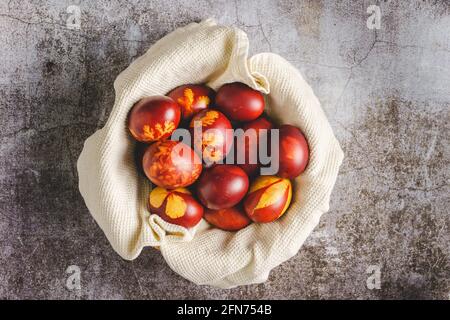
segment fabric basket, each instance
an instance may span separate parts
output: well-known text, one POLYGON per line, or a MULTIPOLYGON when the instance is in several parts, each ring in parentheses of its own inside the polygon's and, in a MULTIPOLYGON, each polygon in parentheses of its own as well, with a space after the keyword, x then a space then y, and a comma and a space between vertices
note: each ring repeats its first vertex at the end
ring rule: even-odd
POLYGON ((343 157, 343 153, 335 137, 316 96, 298 71, 280 56, 270 53, 263 53, 248 57, 248 40, 245 32, 233 27, 218 26, 213 20, 209 19, 199 23, 193 23, 178 29, 161 39, 117 77, 114 83, 115 103, 106 125, 87 139, 77 164, 80 191, 90 212, 115 250, 123 259, 134 260, 146 246, 158 247, 170 268, 183 277, 199 285, 208 285, 224 288, 263 282, 268 278, 270 270, 295 255, 319 221, 321 215, 329 209, 329 200, 343 157), (215 90, 223 84, 236 81, 243 82, 267 95, 266 112, 280 123, 291 124, 300 128, 307 138, 310 149, 310 160, 306 171, 294 181, 293 201, 285 214, 275 222, 264 224, 254 223, 237 232, 227 232, 211 227, 204 219, 195 227, 189 230, 166 222, 157 216, 149 213, 147 206, 151 183, 138 173, 134 159, 135 141, 131 138, 126 125, 127 115, 131 107, 143 97, 163 94, 180 85, 188 83, 206 83, 215 90))

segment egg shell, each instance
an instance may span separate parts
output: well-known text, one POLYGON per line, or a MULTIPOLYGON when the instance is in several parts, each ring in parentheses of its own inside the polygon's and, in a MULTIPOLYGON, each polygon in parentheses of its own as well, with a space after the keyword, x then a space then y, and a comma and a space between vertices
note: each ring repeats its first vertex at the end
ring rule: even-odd
POLYGON ((244 201, 244 209, 250 219, 255 222, 264 223, 274 221, 283 215, 289 206, 292 198, 292 186, 290 180, 274 176, 260 176, 254 180, 244 201))
POLYGON ((210 166, 215 163, 220 162, 229 152, 233 144, 233 133, 231 123, 223 113, 213 109, 207 109, 197 113, 192 119, 189 128, 191 136, 192 145, 195 151, 199 153, 202 157, 202 159, 206 166, 210 166))
POLYGON ((249 179, 243 170, 237 166, 233 165, 216 165, 208 169, 206 168, 196 184, 198 198, 205 207, 216 210, 233 207, 241 201, 247 192, 249 185, 249 179))
POLYGON ((279 167, 277 175, 284 178, 293 179, 303 173, 307 166, 309 161, 309 149, 307 141, 300 129, 291 125, 282 125, 279 129, 279 167))
POLYGON ((242 128, 247 135, 252 138, 245 137, 244 143, 238 143, 236 136, 235 141, 235 163, 245 171, 250 178, 256 175, 261 165, 259 155, 260 143, 264 141, 266 142, 266 150, 270 152, 270 138, 269 140, 270 130, 274 128, 274 126, 272 122, 267 119, 267 117, 262 116, 255 120, 244 124, 242 128), (240 154, 244 156, 245 162, 240 164, 238 156, 240 154), (254 135, 249 134, 250 130, 254 130, 254 135))
POLYGON ((216 108, 225 114, 229 119, 237 121, 249 121, 254 120, 260 116, 263 113, 265 105, 264 97, 261 92, 253 89, 244 83, 236 82, 223 85, 218 91, 216 97, 216 108))
POLYGON ((151 192, 149 196, 149 208, 152 214, 156 214, 166 221, 178 225, 188 228, 195 227, 203 217, 204 210, 201 204, 197 202, 188 189, 184 188, 178 188, 171 190, 159 187, 155 187, 151 192))
POLYGON ((194 115, 200 111, 208 108, 214 102, 215 94, 214 90, 205 85, 197 84, 187 84, 178 87, 169 92, 167 95, 175 101, 180 107, 182 115, 182 120, 190 120, 192 117, 194 115))
POLYGON ((193 149, 181 142, 169 140, 155 142, 145 151, 143 159, 143 168, 146 175, 152 182, 158 186, 170 189, 181 187, 185 187, 195 182, 200 175, 202 170, 202 165, 200 159, 193 149))
POLYGON ((138 141, 148 143, 168 138, 180 123, 181 113, 180 107, 171 98, 164 96, 151 96, 139 100, 131 109, 128 116, 128 128, 132 136, 138 141))
POLYGON ((240 206, 234 206, 234 207, 223 209, 217 210, 213 210, 206 208, 204 214, 204 219, 217 228, 227 231, 236 231, 244 228, 249 225, 251 221, 240 206))

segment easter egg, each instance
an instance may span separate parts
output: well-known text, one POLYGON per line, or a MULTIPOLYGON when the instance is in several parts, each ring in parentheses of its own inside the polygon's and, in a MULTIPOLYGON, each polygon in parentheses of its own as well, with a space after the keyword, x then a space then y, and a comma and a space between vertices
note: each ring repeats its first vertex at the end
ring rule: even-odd
POLYGON ((257 118, 263 113, 265 105, 264 98, 261 92, 253 89, 244 83, 235 82, 223 85, 218 91, 216 97, 216 108, 225 114, 229 119, 237 121, 249 121, 254 120, 257 118))
POLYGON ((244 210, 252 221, 261 223, 274 221, 284 214, 290 203, 292 196, 292 186, 290 180, 274 176, 260 176, 254 180, 244 201, 244 210))
POLYGON ((250 178, 257 173, 260 166, 259 151, 259 149, 264 146, 260 143, 264 143, 266 154, 270 150, 269 143, 269 137, 270 130, 275 126, 265 117, 259 117, 258 119, 244 124, 243 128, 244 134, 240 141, 236 136, 235 143, 235 163, 245 171, 250 178))
POLYGON ((224 114, 214 109, 206 109, 198 113, 192 118, 189 129, 191 134, 192 141, 195 151, 201 155, 206 167, 222 160, 228 153, 233 143, 233 135, 232 126, 230 122, 224 114))
POLYGON ((211 209, 217 210, 231 207, 239 203, 243 198, 248 190, 249 180, 245 172, 237 166, 233 165, 215 165, 212 167, 205 170, 199 179, 197 185, 197 195, 202 204, 208 208, 211 209))
POLYGON ((156 142, 147 148, 144 154, 143 161, 143 168, 146 175, 154 184, 161 187, 171 189, 188 186, 197 180, 201 173, 202 169, 202 165, 200 159, 193 149, 181 142, 168 140, 156 142))
POLYGON ((178 126, 181 118, 181 111, 179 106, 171 98, 163 96, 151 96, 142 99, 133 106, 128 115, 128 128, 132 136, 138 141, 148 143, 168 138, 178 126))
POLYGON ((209 223, 218 228, 227 231, 236 231, 244 228, 249 225, 251 221, 240 206, 234 206, 234 207, 217 210, 205 209, 204 216, 205 220, 209 223))
POLYGON ((301 131, 297 127, 290 125, 282 125, 279 129, 279 167, 277 175, 281 177, 291 179, 296 177, 303 173, 309 161, 309 150, 307 140, 301 131))
POLYGON ((204 210, 201 204, 196 201, 187 188, 178 188, 170 190, 160 187, 156 187, 151 192, 149 198, 149 206, 151 213, 156 214, 166 221, 175 224, 188 228, 195 227, 203 217, 204 210))
POLYGON ((169 92, 167 95, 175 101, 180 107, 182 115, 182 120, 190 120, 192 116, 202 110, 206 109, 214 102, 215 92, 210 88, 208 86, 196 84, 186 84, 178 87, 169 92))

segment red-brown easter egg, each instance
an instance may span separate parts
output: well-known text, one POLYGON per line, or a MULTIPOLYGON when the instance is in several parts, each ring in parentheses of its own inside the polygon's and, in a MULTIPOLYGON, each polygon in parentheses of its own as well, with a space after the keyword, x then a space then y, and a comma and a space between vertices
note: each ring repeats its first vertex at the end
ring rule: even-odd
POLYGON ((197 185, 197 194, 199 199, 203 205, 210 209, 218 210, 220 209, 229 208, 239 203, 243 198, 248 190, 249 180, 245 172, 237 166, 233 165, 217 165, 205 170, 199 179, 197 185))
POLYGON ((292 196, 292 186, 290 180, 274 176, 260 176, 254 180, 244 201, 244 207, 245 211, 251 220, 262 223, 274 221, 284 214, 290 204, 292 196))
POLYGON ((240 206, 234 206, 234 207, 217 210, 205 209, 204 217, 207 222, 220 229, 227 231, 236 231, 244 228, 249 225, 251 221, 240 206))
POLYGON ((146 175, 151 181, 158 186, 169 189, 188 186, 197 180, 201 173, 202 169, 202 165, 200 159, 193 149, 181 142, 168 140, 158 141, 151 145, 145 152, 143 159, 143 168, 146 175))
POLYGON ((291 179, 296 177, 303 173, 309 161, 309 150, 307 141, 300 129, 291 125, 282 125, 279 129, 279 169, 277 174, 281 177, 291 179))
POLYGON ((219 111, 223 112, 226 116, 232 120, 241 121, 249 121, 254 120, 257 118, 263 113, 265 104, 263 95, 260 91, 255 90, 243 83, 235 82, 234 83, 224 84, 218 91, 216 97, 216 106, 219 111))
POLYGON ((202 155, 202 159, 207 166, 220 161, 227 155, 233 143, 233 137, 232 126, 230 122, 223 113, 212 109, 206 109, 196 114, 192 119, 190 123, 190 129, 191 137, 195 151, 202 155))
POLYGON ((151 213, 156 214, 166 221, 187 228, 195 227, 203 217, 204 210, 201 204, 197 202, 191 194, 190 191, 185 188, 178 188, 171 190, 159 187, 155 187, 151 192, 149 198, 149 206, 151 213))
POLYGON ((208 86, 195 84, 186 84, 178 87, 169 92, 167 95, 171 98, 180 106, 183 120, 190 120, 193 115, 204 109, 206 109, 214 102, 215 92, 210 88, 208 86))
POLYGON ((267 118, 262 116, 255 120, 247 123, 243 126, 244 134, 243 139, 239 141, 239 140, 236 136, 235 143, 235 163, 245 171, 250 178, 257 173, 260 166, 259 155, 258 156, 259 150, 263 145, 259 144, 265 142, 265 149, 266 153, 270 151, 269 142, 269 137, 270 130, 275 126, 267 118), (244 160, 242 164, 242 160, 244 160))
POLYGON ((129 113, 128 120, 128 127, 130 132, 135 139, 139 141, 148 143, 169 137, 179 124, 181 116, 181 111, 179 106, 171 98, 163 96, 152 96, 150 97, 144 98, 135 104, 129 113))

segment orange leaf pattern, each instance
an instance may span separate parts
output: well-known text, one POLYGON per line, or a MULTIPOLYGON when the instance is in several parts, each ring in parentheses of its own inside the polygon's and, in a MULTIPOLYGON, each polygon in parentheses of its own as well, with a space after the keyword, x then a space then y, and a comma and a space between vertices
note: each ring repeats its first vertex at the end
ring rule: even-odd
POLYGON ((149 199, 151 206, 157 208, 161 207, 163 203, 168 195, 168 191, 166 189, 159 187, 155 187, 150 194, 150 198, 149 199))
POLYGON ((157 161, 154 161, 149 168, 151 176, 158 177, 162 181, 169 185, 175 186, 178 185, 183 185, 187 182, 192 180, 192 177, 199 177, 202 167, 198 165, 193 167, 192 169, 185 170, 183 171, 179 169, 178 170, 172 165, 174 161, 172 153, 172 148, 163 145, 159 145, 156 152, 154 156, 157 161))
POLYGON ((194 94, 192 90, 193 89, 187 88, 183 91, 183 97, 178 98, 177 102, 184 107, 184 110, 186 114, 190 114, 193 112, 192 107, 192 106, 194 102, 194 94))
POLYGON ((186 211, 187 205, 183 198, 180 196, 174 193, 170 193, 168 197, 167 196, 167 201, 165 211, 166 215, 173 219, 179 218, 183 216, 185 216, 184 215, 186 211))
POLYGON ((258 209, 267 207, 272 205, 278 201, 284 194, 287 189, 290 188, 290 184, 288 180, 286 180, 280 179, 279 181, 272 184, 266 187, 266 189, 262 194, 260 199, 256 207, 255 206, 255 210, 258 209))
POLYGON ((183 92, 183 97, 178 98, 177 100, 178 104, 182 106, 183 108, 183 112, 185 116, 190 116, 195 112, 194 107, 193 109, 194 104, 201 104, 205 107, 209 106, 210 100, 208 96, 201 96, 195 97, 195 95, 192 89, 188 88, 186 88, 183 92))
POLYGON ((217 111, 213 110, 209 110, 199 119, 195 120, 196 121, 191 121, 190 126, 190 127, 194 127, 194 122, 199 121, 201 122, 202 127, 210 126, 211 125, 219 118, 219 114, 217 111))
POLYGON ((208 96, 200 96, 198 97, 196 102, 198 103, 205 104, 203 105, 208 106, 210 102, 210 100, 208 96))
POLYGON ((211 162, 215 162, 221 160, 223 156, 222 155, 222 151, 217 149, 209 146, 203 150, 203 157, 209 161, 211 162))
POLYGON ((143 128, 143 136, 146 141, 153 141, 157 140, 163 136, 172 133, 173 130, 175 130, 175 125, 173 121, 170 121, 166 120, 163 125, 161 123, 157 123, 153 128, 148 125, 144 125, 143 128))

